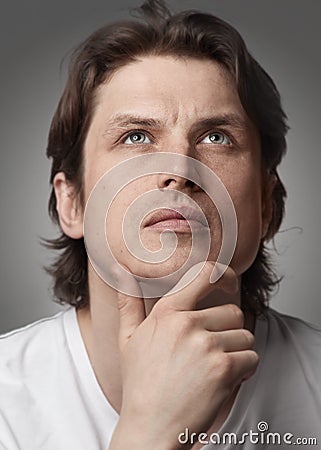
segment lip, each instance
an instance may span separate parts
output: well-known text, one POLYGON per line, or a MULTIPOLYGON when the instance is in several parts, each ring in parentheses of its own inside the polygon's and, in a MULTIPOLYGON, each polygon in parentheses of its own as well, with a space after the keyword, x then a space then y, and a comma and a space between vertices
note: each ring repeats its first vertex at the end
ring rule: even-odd
POLYGON ((196 209, 186 206, 171 206, 167 208, 162 208, 149 215, 145 220, 143 227, 157 228, 178 229, 190 229, 189 223, 194 227, 204 227, 208 228, 208 224, 206 220, 204 215, 202 214, 196 209))

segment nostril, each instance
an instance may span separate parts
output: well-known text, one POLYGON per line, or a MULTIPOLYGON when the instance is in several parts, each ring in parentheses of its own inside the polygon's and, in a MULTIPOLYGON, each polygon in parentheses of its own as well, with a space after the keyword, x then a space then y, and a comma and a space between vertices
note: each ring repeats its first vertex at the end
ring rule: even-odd
POLYGON ((189 187, 194 187, 195 185, 196 184, 192 181, 188 179, 186 181, 186 186, 189 187))
POLYGON ((165 186, 168 187, 173 181, 175 184, 176 180, 172 179, 167 179, 165 182, 165 186))
MULTIPOLYGON (((169 178, 169 179, 166 180, 164 184, 167 188, 170 184, 173 184, 171 183, 177 184, 177 180, 169 178)), ((192 181, 188 179, 186 179, 185 182, 185 186, 188 187, 194 187, 195 185, 196 184, 192 181)))

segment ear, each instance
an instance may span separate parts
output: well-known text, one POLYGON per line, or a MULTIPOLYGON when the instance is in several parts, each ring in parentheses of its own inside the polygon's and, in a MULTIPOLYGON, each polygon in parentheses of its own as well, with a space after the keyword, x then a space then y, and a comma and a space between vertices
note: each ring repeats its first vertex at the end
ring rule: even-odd
POLYGON ((64 172, 60 172, 55 175, 53 182, 53 185, 56 197, 56 208, 58 213, 60 225, 64 233, 71 238, 78 239, 83 237, 83 217, 82 210, 79 203, 79 198, 73 185, 67 180, 64 172))
POLYGON ((261 235, 261 239, 267 238, 268 231, 273 215, 273 193, 277 180, 275 174, 268 173, 263 176, 262 199, 262 222, 261 235))

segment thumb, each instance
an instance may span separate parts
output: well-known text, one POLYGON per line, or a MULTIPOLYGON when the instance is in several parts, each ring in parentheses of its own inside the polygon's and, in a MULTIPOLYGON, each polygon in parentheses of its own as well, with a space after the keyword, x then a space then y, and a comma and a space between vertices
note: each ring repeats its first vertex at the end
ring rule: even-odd
POLYGON ((123 274, 120 284, 124 287, 123 292, 119 289, 118 293, 119 325, 119 347, 122 352, 127 342, 128 342, 138 326, 143 322, 146 317, 145 306, 140 287, 134 276, 126 270, 126 275, 123 274), (127 292, 133 293, 131 295, 125 294, 127 292))

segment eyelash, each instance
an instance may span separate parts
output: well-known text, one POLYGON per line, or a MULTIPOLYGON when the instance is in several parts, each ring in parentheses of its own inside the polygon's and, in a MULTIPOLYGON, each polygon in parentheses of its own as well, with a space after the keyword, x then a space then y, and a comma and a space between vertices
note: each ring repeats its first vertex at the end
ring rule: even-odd
MULTIPOLYGON (((122 140, 121 142, 126 145, 145 145, 153 143, 152 142, 152 140, 149 134, 142 130, 133 130, 125 135, 122 140), (149 142, 137 143, 133 142, 130 144, 128 143, 126 144, 126 141, 135 135, 144 135, 144 140, 147 139, 151 142, 149 142)), ((209 133, 208 133, 197 142, 198 143, 202 143, 206 145, 216 144, 219 145, 226 145, 231 146, 232 144, 232 139, 225 133, 221 131, 213 131, 209 133), (208 142, 204 143, 203 141, 213 135, 220 135, 224 138, 223 139, 229 141, 226 143, 227 142, 222 143, 208 142)))
POLYGON ((128 145, 146 145, 146 143, 139 144, 141 143, 135 144, 134 142, 130 144, 126 144, 126 140, 133 136, 138 135, 143 135, 151 141, 147 143, 150 144, 152 141, 151 137, 145 131, 139 130, 135 130, 128 133, 123 137, 122 142, 123 144, 128 145))
POLYGON ((232 145, 232 141, 230 137, 225 133, 221 131, 215 131, 208 133, 203 137, 201 139, 199 143, 207 144, 212 145, 210 144, 225 145, 232 145), (211 142, 204 143, 203 141, 207 138, 214 135, 220 135, 224 138, 222 139, 229 141, 226 143, 227 142, 221 143, 211 142))

